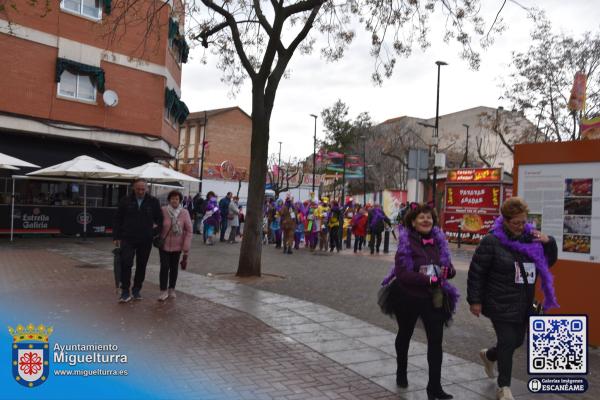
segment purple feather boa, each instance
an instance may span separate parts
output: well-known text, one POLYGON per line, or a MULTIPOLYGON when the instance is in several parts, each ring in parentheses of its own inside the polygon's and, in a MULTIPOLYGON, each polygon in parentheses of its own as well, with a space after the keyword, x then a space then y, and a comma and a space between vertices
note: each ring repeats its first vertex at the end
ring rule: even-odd
MULTIPOLYGON (((554 282, 553 276, 549 269, 548 263, 541 242, 537 242, 525 243, 510 239, 505 232, 503 224, 505 219, 501 215, 495 221, 491 231, 499 240, 502 245, 509 249, 520 253, 526 256, 534 262, 538 274, 541 278, 541 284, 544 295, 544 300, 543 305, 546 310, 553 308, 559 308, 557 301, 553 282, 554 282)), ((524 233, 526 235, 531 235, 533 228, 533 224, 526 223, 524 233)))
MULTIPOLYGON (((401 265, 392 265, 389 272, 382 282, 382 286, 387 285, 395 276, 396 267, 404 268, 410 271, 414 271, 414 266, 411 247, 409 240, 409 230, 399 226, 398 233, 398 252, 401 256, 401 265)), ((432 230, 432 237, 439 250, 440 258, 440 263, 445 266, 451 265, 451 257, 446 236, 439 227, 435 226, 432 230)), ((455 312, 457 301, 460 296, 458 290, 446 280, 442 280, 441 285, 443 292, 449 297, 452 313, 455 312)))
POLYGON ((373 231, 376 228, 377 224, 381 221, 383 221, 385 216, 383 211, 379 208, 374 208, 372 212, 372 217, 370 227, 373 231))

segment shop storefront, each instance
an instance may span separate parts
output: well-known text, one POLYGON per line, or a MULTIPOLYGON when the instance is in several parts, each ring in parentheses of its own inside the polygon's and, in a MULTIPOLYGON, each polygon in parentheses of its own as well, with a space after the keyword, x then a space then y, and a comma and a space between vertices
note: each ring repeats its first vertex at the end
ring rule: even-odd
POLYGON ((84 220, 87 224, 87 233, 91 236, 112 233, 112 223, 118 200, 127 194, 127 182, 86 182, 87 190, 87 209, 85 217, 83 211, 83 181, 68 181, 41 179, 33 179, 29 177, 15 176, 15 200, 14 215, 11 209, 12 177, 0 178, 0 234, 10 234, 11 228, 11 215, 13 215, 13 231, 15 235, 29 234, 78 235, 82 233, 84 220))
MULTIPOLYGON (((11 215, 14 235, 37 235, 41 234, 74 236, 83 234, 83 223, 87 223, 87 236, 111 234, 113 219, 119 199, 127 194, 129 181, 107 180, 86 180, 87 213, 83 213, 84 181, 73 178, 50 178, 25 176, 36 169, 23 168, 15 171, 0 171, 0 235, 11 235, 11 215), (13 191, 13 176, 14 178, 14 215, 11 206, 11 198, 13 191)), ((39 165, 43 168, 63 162, 84 154, 126 168, 131 168, 152 161, 151 157, 138 151, 111 146, 41 137, 32 135, 11 134, 2 132, 2 142, 4 151, 14 156, 39 165)))

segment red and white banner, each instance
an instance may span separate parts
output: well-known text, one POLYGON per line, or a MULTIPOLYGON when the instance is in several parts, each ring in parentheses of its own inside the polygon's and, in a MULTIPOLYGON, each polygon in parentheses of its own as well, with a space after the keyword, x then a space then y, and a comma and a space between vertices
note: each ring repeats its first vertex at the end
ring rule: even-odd
POLYGON ((446 200, 445 209, 451 212, 473 210, 478 213, 486 214, 493 213, 497 214, 500 206, 500 185, 453 185, 446 187, 446 200))
POLYGON ((478 243, 480 239, 488 233, 498 215, 498 214, 454 213, 446 212, 444 215, 444 222, 443 229, 447 236, 452 240, 458 238, 459 227, 461 231, 461 240, 468 243, 478 243))

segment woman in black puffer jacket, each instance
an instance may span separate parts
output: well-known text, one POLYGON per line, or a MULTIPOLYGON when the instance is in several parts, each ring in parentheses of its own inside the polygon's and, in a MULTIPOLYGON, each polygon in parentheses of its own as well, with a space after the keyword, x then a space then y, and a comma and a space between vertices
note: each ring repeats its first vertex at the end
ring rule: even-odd
POLYGON ((555 239, 534 229, 532 225, 527 223, 528 206, 521 198, 514 197, 507 200, 501 207, 502 216, 497 219, 489 234, 482 239, 473 257, 468 275, 467 299, 472 313, 478 317, 482 314, 491 319, 497 338, 496 346, 481 351, 480 356, 485 366, 486 373, 491 379, 494 375, 494 363, 498 362, 498 380, 497 399, 504 400, 513 399, 510 389, 513 353, 523 343, 527 327, 529 314, 535 294, 535 284, 538 274, 541 278, 544 295, 544 308, 557 308, 552 276, 548 268, 557 261, 557 247, 555 239), (527 282, 523 278, 522 270, 527 276, 527 282))

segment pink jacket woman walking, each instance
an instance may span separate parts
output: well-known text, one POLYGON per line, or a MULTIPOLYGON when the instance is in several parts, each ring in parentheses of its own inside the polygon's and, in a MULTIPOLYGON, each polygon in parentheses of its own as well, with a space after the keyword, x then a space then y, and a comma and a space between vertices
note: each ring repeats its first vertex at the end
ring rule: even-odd
POLYGON ((164 245, 159 249, 160 259, 160 270, 159 279, 161 292, 158 299, 160 301, 164 301, 168 298, 175 298, 175 287, 178 274, 178 266, 181 254, 183 251, 183 258, 181 262, 182 269, 186 269, 188 255, 191 245, 191 241, 193 234, 193 230, 190 216, 188 211, 182 207, 181 202, 183 197, 181 193, 177 191, 171 191, 168 196, 168 205, 162 207, 163 219, 163 224, 161 236, 164 240, 164 245))

